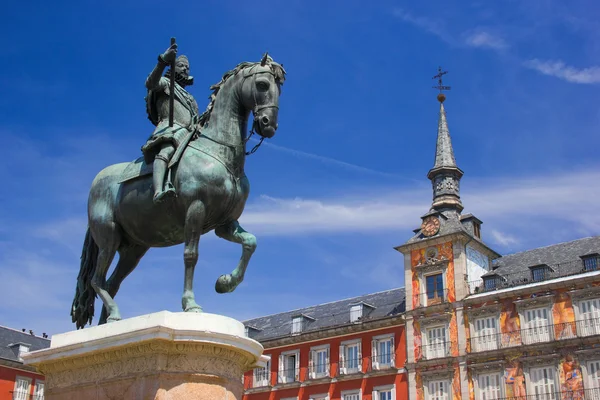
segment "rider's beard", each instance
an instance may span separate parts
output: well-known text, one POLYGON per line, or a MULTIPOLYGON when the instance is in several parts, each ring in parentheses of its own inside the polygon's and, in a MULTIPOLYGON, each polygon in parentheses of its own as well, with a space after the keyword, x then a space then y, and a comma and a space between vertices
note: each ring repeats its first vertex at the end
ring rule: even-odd
MULTIPOLYGON (((189 86, 193 85, 194 81, 194 80, 193 76, 184 76, 176 71, 175 74, 175 81, 182 86, 189 86)), ((169 70, 165 73, 165 77, 170 78, 170 70, 169 70)))

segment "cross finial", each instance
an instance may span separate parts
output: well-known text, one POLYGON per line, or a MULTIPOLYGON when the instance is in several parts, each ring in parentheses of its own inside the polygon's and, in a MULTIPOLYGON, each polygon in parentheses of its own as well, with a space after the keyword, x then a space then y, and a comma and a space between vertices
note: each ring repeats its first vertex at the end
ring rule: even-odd
POLYGON ((439 90, 438 99, 441 103, 445 100, 445 96, 443 93, 444 90, 449 90, 452 88, 449 86, 444 86, 442 80, 443 75, 447 74, 449 72, 447 71, 442 71, 442 67, 438 67, 438 74, 433 77, 432 79, 437 79, 438 83, 438 85, 432 87, 439 90))

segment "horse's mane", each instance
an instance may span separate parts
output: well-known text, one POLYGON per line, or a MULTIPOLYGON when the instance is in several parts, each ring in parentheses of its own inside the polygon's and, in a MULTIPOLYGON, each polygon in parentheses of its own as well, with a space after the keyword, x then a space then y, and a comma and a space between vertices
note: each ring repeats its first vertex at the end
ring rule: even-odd
MULTIPOLYGON (((230 77, 234 76, 242 70, 248 67, 251 67, 260 64, 260 62, 242 62, 233 69, 225 73, 220 81, 209 88, 213 91, 209 97, 210 101, 205 111, 200 115, 198 123, 199 127, 201 128, 207 125, 209 121, 217 96, 221 88, 230 77)), ((277 63, 269 56, 267 56, 266 65, 270 67, 275 76, 276 81, 282 85, 285 80, 285 76, 286 72, 282 64, 277 63)))

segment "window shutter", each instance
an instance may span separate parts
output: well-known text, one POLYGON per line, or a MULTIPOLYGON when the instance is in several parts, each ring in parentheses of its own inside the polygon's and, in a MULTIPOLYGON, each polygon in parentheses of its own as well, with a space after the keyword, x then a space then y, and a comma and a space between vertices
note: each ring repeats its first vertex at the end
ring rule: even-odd
POLYGON ((278 372, 278 377, 277 382, 280 383, 286 382, 284 380, 284 363, 285 359, 283 355, 280 355, 279 357, 278 372))
MULTIPOLYGON (((371 367, 374 369, 378 369, 378 363, 377 344, 377 340, 373 339, 372 341, 371 358, 372 358, 371 363, 371 367)), ((376 393, 376 391, 373 392, 376 393)))
POLYGON ((372 400, 379 400, 378 393, 378 391, 374 390, 372 392, 372 400))
POLYGON ((300 353, 298 352, 296 352, 295 361, 295 381, 299 381, 300 362, 300 353))
POLYGON ((346 369, 345 360, 345 356, 344 351, 345 353, 345 349, 344 345, 340 345, 339 354, 339 369, 340 373, 345 373, 346 369))
POLYGON ((329 376, 330 376, 330 352, 329 345, 326 349, 326 375, 329 376))
POLYGON ((314 350, 310 350, 309 355, 308 365, 309 371, 309 377, 312 379, 316 378, 315 377, 315 359, 316 353, 314 350))
POLYGON ((362 340, 358 342, 358 357, 357 355, 358 361, 358 368, 359 372, 362 372, 362 340))
MULTIPOLYGON (((394 336, 391 336, 390 341, 391 342, 390 349, 391 354, 390 357, 391 363, 391 367, 395 367, 395 340, 394 336)), ((395 396, 394 397, 395 399, 395 396)))

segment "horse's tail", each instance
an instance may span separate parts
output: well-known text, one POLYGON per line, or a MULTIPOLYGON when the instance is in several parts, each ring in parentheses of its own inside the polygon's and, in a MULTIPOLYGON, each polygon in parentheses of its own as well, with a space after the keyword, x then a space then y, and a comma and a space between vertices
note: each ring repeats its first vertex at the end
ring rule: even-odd
POLYGON ((97 260, 99 249, 92 236, 88 226, 85 238, 81 258, 81 262, 80 271, 77 280, 76 291, 71 310, 72 321, 76 324, 77 329, 83 328, 87 323, 91 324, 94 313, 94 303, 97 295, 91 283, 96 269, 97 260))

